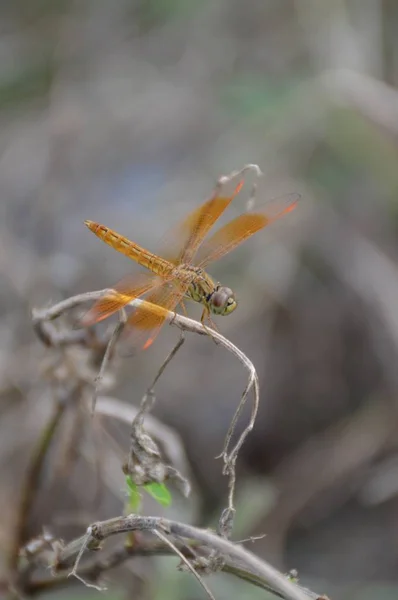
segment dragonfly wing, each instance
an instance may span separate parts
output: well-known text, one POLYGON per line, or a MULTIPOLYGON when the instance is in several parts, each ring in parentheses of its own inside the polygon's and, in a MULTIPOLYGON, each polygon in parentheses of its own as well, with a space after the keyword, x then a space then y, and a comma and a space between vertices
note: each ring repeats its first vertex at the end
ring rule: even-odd
POLYGON ((140 347, 144 349, 148 348, 154 341, 166 319, 169 313, 173 311, 182 299, 189 285, 184 285, 168 282, 164 282, 151 292, 134 311, 128 319, 127 323, 126 334, 123 336, 129 346, 140 347))
POLYGON ((161 252, 163 256, 175 264, 190 263, 195 254, 207 233, 241 189, 243 185, 243 180, 236 187, 232 195, 227 197, 220 196, 215 194, 208 200, 198 208, 193 211, 184 221, 170 232, 166 237, 167 243, 165 252, 161 252))
POLYGON ((124 279, 114 286, 112 293, 96 301, 94 304, 84 316, 81 321, 82 326, 90 326, 107 318, 128 304, 133 298, 138 298, 152 289, 158 287, 164 280, 150 273, 140 273, 133 277, 129 277, 124 279))
POLYGON ((266 203, 264 207, 260 207, 251 212, 244 213, 231 221, 221 228, 205 242, 201 246, 196 262, 201 268, 205 268, 208 264, 223 257, 252 235, 263 228, 291 211, 296 207, 300 197, 300 194, 290 194, 275 199, 266 203))

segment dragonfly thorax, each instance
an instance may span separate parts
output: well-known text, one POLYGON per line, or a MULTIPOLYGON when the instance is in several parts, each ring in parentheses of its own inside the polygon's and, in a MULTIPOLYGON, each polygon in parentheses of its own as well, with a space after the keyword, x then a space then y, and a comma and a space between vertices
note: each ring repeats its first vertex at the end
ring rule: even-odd
POLYGON ((233 291, 229 288, 214 282, 212 278, 202 268, 184 264, 177 267, 178 274, 177 277, 181 280, 189 281, 189 286, 185 296, 191 299, 206 306, 211 313, 218 315, 226 315, 231 313, 237 307, 237 303, 233 291))

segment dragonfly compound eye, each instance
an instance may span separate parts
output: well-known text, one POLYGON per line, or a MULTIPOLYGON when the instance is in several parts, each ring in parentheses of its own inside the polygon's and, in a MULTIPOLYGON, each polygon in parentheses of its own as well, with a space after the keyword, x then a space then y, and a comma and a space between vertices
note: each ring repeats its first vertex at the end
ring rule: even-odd
POLYGON ((227 287, 221 287, 212 294, 210 301, 210 307, 211 311, 215 314, 222 315, 226 315, 236 309, 237 303, 234 297, 234 295, 231 289, 227 287))

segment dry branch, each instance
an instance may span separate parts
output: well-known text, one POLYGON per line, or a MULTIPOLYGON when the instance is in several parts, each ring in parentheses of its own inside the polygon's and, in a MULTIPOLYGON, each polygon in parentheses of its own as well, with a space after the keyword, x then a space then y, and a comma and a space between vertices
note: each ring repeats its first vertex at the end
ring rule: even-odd
MULTIPOLYGON (((227 535, 234 512, 234 496, 236 479, 235 466, 239 451, 247 436, 253 428, 259 405, 259 386, 258 377, 253 364, 239 348, 219 333, 194 320, 175 313, 169 312, 166 318, 170 325, 178 327, 183 331, 209 336, 238 359, 249 373, 247 386, 244 390, 227 434, 221 456, 224 461, 224 472, 229 478, 229 487, 228 506, 223 515, 220 526, 221 530, 227 535), (234 447, 230 450, 230 442, 240 414, 252 389, 253 391, 253 404, 249 422, 240 435, 234 447)), ((112 288, 74 296, 48 308, 33 311, 33 317, 35 328, 40 336, 43 328, 51 321, 60 316, 65 312, 82 304, 101 298, 106 295, 112 294, 112 288)), ((144 300, 136 299, 128 304, 133 307, 144 305, 150 310, 156 311, 156 306, 149 303, 144 300)))
MULTIPOLYGON (((170 325, 178 327, 182 331, 180 340, 161 366, 153 382, 142 400, 140 409, 128 408, 117 400, 104 396, 98 398, 98 412, 132 423, 132 442, 125 472, 134 475, 134 466, 150 474, 160 466, 164 469, 164 477, 170 477, 177 470, 164 464, 152 435, 159 438, 175 465, 185 459, 185 454, 177 438, 165 434, 165 428, 148 415, 154 400, 154 387, 161 375, 184 341, 184 332, 207 335, 237 358, 248 372, 248 380, 228 430, 221 455, 224 462, 223 473, 229 477, 228 504, 220 519, 219 534, 158 517, 144 517, 133 514, 95 523, 88 528, 87 534, 63 547, 55 546, 50 561, 54 570, 54 578, 40 581, 25 581, 24 591, 32 595, 42 590, 65 584, 67 576, 73 575, 90 587, 101 589, 99 582, 102 573, 134 556, 156 554, 175 554, 198 579, 209 597, 214 598, 203 580, 203 575, 221 569, 265 589, 286 600, 316 600, 320 596, 306 590, 238 544, 229 541, 234 513, 234 496, 236 479, 235 468, 240 449, 254 425, 259 405, 259 384, 255 368, 243 352, 218 332, 184 316, 170 312, 165 316, 170 325), (88 563, 80 564, 90 550, 98 550, 107 537, 126 532, 130 541, 134 538, 134 543, 115 548, 108 556, 98 558, 88 563), (249 422, 240 434, 236 443, 231 448, 231 441, 244 406, 252 391, 253 403, 249 422), (149 544, 148 532, 159 539, 149 544), (66 574, 73 560, 74 564, 72 571, 66 574), (149 434, 143 427, 144 416, 149 434)), ((46 309, 33 311, 34 326, 40 338, 46 345, 59 348, 77 344, 84 346, 89 351, 98 348, 98 342, 89 331, 61 331, 51 323, 66 312, 81 305, 114 293, 112 288, 74 296, 46 309)), ((119 322, 113 332, 103 353, 98 375, 90 382, 85 372, 82 381, 94 391, 93 409, 97 400, 98 389, 112 357, 125 321, 123 310, 119 322)), ((249 170, 254 171, 257 177, 262 174, 257 165, 246 165, 244 168, 218 180, 215 190, 249 170)), ((134 308, 140 306, 156 313, 159 308, 142 299, 133 299, 129 305, 134 308)), ((251 192, 251 202, 254 198, 256 186, 254 182, 251 192)))
MULTIPOLYGON (((85 535, 69 544, 58 553, 55 569, 57 570, 70 563, 77 555, 79 559, 88 548, 99 548, 108 537, 122 533, 141 532, 157 532, 172 539, 174 544, 184 540, 219 553, 230 560, 239 564, 241 569, 247 573, 252 573, 267 586, 287 600, 307 600, 321 597, 299 587, 288 578, 244 548, 231 542, 210 531, 199 529, 193 526, 159 517, 146 517, 132 514, 125 517, 123 516, 92 524, 85 535)), ((76 571, 78 561, 76 561, 73 573, 76 571)))

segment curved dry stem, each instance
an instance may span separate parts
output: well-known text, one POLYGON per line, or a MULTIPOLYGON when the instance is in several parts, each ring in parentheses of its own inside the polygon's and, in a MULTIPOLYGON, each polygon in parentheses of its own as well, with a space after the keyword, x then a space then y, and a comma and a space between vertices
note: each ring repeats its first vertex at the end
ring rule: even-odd
MULTIPOLYGON (((228 507, 229 515, 227 520, 231 520, 234 510, 234 496, 236 476, 235 471, 236 460, 240 449, 252 429, 257 415, 259 403, 259 386, 257 374, 254 365, 244 353, 230 341, 219 333, 194 320, 172 312, 168 312, 166 318, 170 325, 178 327, 182 330, 201 335, 208 335, 238 359, 249 372, 248 382, 235 413, 225 439, 223 450, 220 456, 224 459, 224 472, 229 478, 229 488, 228 507), (238 420, 252 388, 254 397, 252 410, 249 422, 240 435, 238 440, 233 448, 229 450, 230 442, 237 425, 238 420)), ((96 300, 112 293, 112 289, 107 289, 76 295, 45 309, 33 311, 32 315, 36 329, 40 331, 47 321, 50 321, 60 316, 65 312, 82 304, 96 300)), ((134 299, 128 304, 133 307, 143 306, 150 310, 156 311, 158 307, 144 300, 134 299)), ((255 169, 254 165, 249 165, 243 169, 255 169)), ((242 171, 236 173, 237 177, 242 171)))
POLYGON ((240 169, 232 171, 229 175, 222 176, 218 179, 217 184, 219 186, 225 185, 234 179, 243 175, 249 171, 253 171, 258 179, 263 175, 263 174, 260 168, 257 164, 249 163, 240 169))
MULTIPOLYGON (((108 554, 97 558, 81 566, 78 573, 79 577, 91 581, 97 581, 103 573, 120 566, 133 557, 170 556, 173 552, 169 545, 148 539, 142 539, 133 546, 125 545, 116 547, 108 554)), ((221 570, 259 588, 263 589, 277 597, 282 599, 286 597, 269 586, 258 573, 253 570, 249 570, 241 563, 225 557, 225 562, 221 570)), ((49 578, 37 578, 26 585, 27 595, 31 597, 53 589, 59 589, 65 582, 68 574, 60 572, 49 578)), ((175 544, 186 557, 190 559, 197 554, 196 549, 200 548, 200 553, 205 555, 213 552, 201 546, 188 545, 184 543, 175 544)), ((329 600, 327 596, 320 594, 296 584, 311 600, 329 600)))

